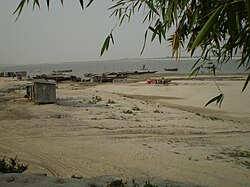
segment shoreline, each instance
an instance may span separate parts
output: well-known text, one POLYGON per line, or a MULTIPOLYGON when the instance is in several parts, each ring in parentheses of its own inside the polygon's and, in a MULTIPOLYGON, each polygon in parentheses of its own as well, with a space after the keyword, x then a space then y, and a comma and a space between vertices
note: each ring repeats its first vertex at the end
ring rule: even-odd
POLYGON ((250 137, 250 114, 249 91, 248 87, 242 95, 240 93, 245 75, 236 76, 225 75, 226 80, 217 80, 227 97, 223 104, 221 109, 213 105, 204 108, 204 103, 217 94, 216 87, 211 80, 201 77, 202 80, 182 80, 186 77, 173 75, 165 78, 172 78, 172 82, 168 85, 150 85, 146 83, 147 78, 156 76, 154 75, 135 77, 128 81, 102 84, 88 85, 80 83, 67 82, 57 84, 57 98, 66 99, 70 106, 61 106, 57 104, 37 105, 23 98, 24 90, 18 90, 12 93, 2 92, 6 88, 27 83, 23 81, 18 81, 8 78, 0 78, 0 98, 9 98, 1 103, 0 116, 0 156, 14 157, 18 155, 19 160, 29 165, 28 172, 47 173, 51 176, 69 177, 73 175, 89 178, 100 176, 114 176, 127 180, 134 178, 152 180, 152 183, 166 180, 189 186, 245 186, 250 184, 249 166, 250 160, 250 137), (96 104, 89 104, 93 96, 101 97, 101 101, 96 104), (76 102, 82 104, 76 106, 76 102))

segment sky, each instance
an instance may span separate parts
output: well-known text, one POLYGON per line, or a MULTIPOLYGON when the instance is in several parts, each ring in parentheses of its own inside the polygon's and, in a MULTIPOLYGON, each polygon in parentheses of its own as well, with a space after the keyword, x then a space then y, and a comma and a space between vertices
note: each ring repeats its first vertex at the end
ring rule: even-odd
POLYGON ((45 0, 40 0, 41 4, 41 8, 36 8, 32 11, 32 3, 24 8, 20 18, 15 22, 16 16, 12 14, 18 5, 19 1, 0 0, 0 64, 36 64, 62 62, 89 61, 95 61, 119 59, 130 58, 150 58, 171 56, 171 49, 165 41, 160 45, 157 41, 152 43, 148 42, 144 54, 140 57, 140 52, 143 45, 144 35, 147 25, 142 24, 143 16, 139 15, 134 16, 130 23, 126 23, 121 26, 116 28, 113 34, 115 41, 115 45, 110 47, 108 51, 100 58, 100 53, 103 42, 114 26, 117 20, 109 17, 112 11, 108 10, 112 1, 97 0, 88 8, 82 11, 78 0, 65 1, 63 8, 58 0, 51 1, 51 6, 49 12, 46 6, 45 0))

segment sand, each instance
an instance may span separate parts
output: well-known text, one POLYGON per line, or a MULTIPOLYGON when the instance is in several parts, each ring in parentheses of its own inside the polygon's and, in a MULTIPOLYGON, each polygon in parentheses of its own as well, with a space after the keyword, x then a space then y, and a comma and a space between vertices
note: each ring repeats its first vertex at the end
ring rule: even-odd
MULTIPOLYGON (((241 94, 245 76, 233 79, 225 78, 217 81, 226 96, 221 109, 213 104, 203 108, 207 101, 219 93, 214 82, 206 79, 190 80, 181 79, 185 77, 172 77, 171 85, 150 85, 146 84, 145 78, 140 78, 141 82, 133 81, 91 85, 69 82, 57 84, 57 104, 37 105, 23 98, 24 90, 19 90, 9 93, 5 88, 12 87, 19 87, 26 84, 26 81, 18 81, 11 78, 0 78, 0 156, 14 157, 18 155, 20 162, 30 164, 27 173, 46 173, 50 176, 70 178, 73 174, 85 178, 112 176, 128 180, 135 178, 139 181, 149 180, 158 185, 170 184, 180 184, 184 186, 250 186, 250 93, 249 87, 241 94), (101 101, 95 104, 90 104, 93 96, 101 97, 101 101)), ((2 180, 4 186, 13 185, 20 186, 20 180, 9 182, 2 180)), ((7 175, 0 175, 0 180, 7 175)), ((48 178, 47 182, 55 179, 48 178)), ((49 183, 52 187, 55 183, 49 183)), ((33 183, 38 185, 43 186, 39 183, 33 183)))

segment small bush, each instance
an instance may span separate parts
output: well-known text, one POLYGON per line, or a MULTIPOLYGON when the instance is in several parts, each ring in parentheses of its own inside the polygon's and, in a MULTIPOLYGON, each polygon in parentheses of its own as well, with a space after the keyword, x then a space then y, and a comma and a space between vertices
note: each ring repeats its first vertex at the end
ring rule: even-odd
POLYGON ((9 159, 9 161, 8 163, 5 157, 4 158, 0 160, 0 172, 5 173, 21 173, 28 169, 28 165, 20 164, 19 164, 17 160, 17 155, 14 159, 12 158, 9 159))
POLYGON ((152 111, 155 113, 162 113, 164 112, 157 110, 152 111))
POLYGON ((120 180, 116 180, 108 183, 107 186, 108 187, 126 187, 127 183, 125 181, 124 183, 122 179, 120 180))
POLYGON ((72 175, 71 178, 74 179, 82 179, 84 177, 80 176, 72 175))
POLYGON ((138 107, 136 106, 131 109, 135 111, 139 111, 142 110, 138 107))
POLYGON ((89 101, 89 104, 95 104, 103 100, 102 99, 100 96, 93 96, 91 101, 89 101))
MULTIPOLYGON (((140 187, 138 183, 135 182, 135 179, 132 179, 132 184, 130 185, 128 185, 127 181, 123 182, 122 178, 121 180, 116 180, 108 183, 106 187, 140 187)), ((144 187, 159 187, 157 186, 152 184, 148 181, 147 180, 143 186, 144 187)))
POLYGON ((108 104, 115 104, 115 101, 114 101, 110 99, 109 99, 107 103, 108 104))
POLYGON ((134 113, 130 110, 124 110, 123 113, 127 114, 131 114, 134 113))

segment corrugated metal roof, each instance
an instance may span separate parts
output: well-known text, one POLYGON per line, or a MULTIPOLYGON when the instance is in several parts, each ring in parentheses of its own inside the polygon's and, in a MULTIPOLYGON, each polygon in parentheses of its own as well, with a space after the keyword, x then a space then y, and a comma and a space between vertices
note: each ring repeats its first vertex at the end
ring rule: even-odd
POLYGON ((40 84, 56 84, 56 81, 55 80, 51 80, 39 79, 35 79, 34 81, 34 85, 35 83, 40 84))

